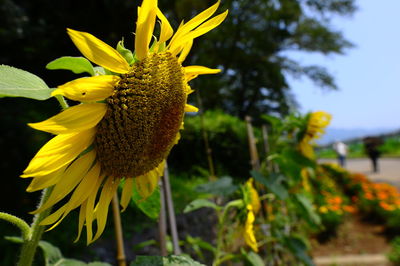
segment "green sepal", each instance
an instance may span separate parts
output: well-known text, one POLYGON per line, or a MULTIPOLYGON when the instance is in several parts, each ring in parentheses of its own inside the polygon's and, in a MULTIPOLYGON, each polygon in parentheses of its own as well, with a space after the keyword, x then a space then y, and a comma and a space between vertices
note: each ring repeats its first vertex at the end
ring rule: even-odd
POLYGON ((92 65, 89 60, 83 57, 76 57, 64 56, 66 57, 61 57, 52 61, 46 65, 46 68, 50 70, 57 70, 61 69, 65 70, 69 70, 76 74, 84 73, 84 72, 88 73, 92 76, 94 76, 94 70, 92 65))
POLYGON ((129 64, 130 65, 132 65, 133 64, 135 60, 132 51, 124 47, 124 39, 122 39, 122 40, 118 42, 116 49, 124 58, 129 64))
POLYGON ((21 97, 33 99, 38 100, 45 100, 51 98, 51 92, 55 89, 50 89, 44 81, 39 77, 29 72, 20 69, 5 65, 0 65, 0 97, 21 97))

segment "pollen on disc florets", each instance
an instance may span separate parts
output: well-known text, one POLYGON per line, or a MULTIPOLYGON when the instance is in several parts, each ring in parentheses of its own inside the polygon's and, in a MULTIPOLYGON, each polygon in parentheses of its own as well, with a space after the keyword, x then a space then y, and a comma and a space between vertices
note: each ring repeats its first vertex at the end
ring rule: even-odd
POLYGON ((139 62, 135 63, 129 73, 122 75, 121 79, 114 89, 113 95, 106 99, 108 109, 104 117, 99 123, 96 134, 95 145, 100 163, 105 174, 117 177, 136 177, 144 174, 158 166, 167 156, 176 141, 177 135, 182 123, 187 96, 185 91, 186 83, 183 70, 177 59, 168 52, 162 52, 153 54, 139 62))

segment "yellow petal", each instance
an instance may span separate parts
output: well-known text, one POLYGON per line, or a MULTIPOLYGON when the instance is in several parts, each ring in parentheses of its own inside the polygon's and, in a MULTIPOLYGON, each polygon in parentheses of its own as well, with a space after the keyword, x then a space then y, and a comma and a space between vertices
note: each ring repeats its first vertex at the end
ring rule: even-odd
POLYGON ((63 175, 62 174, 65 170, 67 166, 66 164, 65 166, 56 171, 44 176, 42 176, 34 177, 26 190, 28 192, 32 192, 46 188, 52 186, 58 182, 63 175))
POLYGON ((105 228, 108 212, 109 206, 112 199, 117 190, 119 183, 119 181, 114 179, 115 178, 108 178, 105 183, 102 190, 98 204, 96 207, 95 215, 97 220, 97 231, 92 241, 94 241, 100 237, 105 228))
POLYGON ((194 106, 187 104, 186 103, 184 111, 187 112, 198 112, 198 108, 194 106))
POLYGON ((194 65, 192 66, 190 66, 184 67, 185 74, 187 77, 189 76, 207 74, 216 74, 221 72, 221 70, 219 69, 213 69, 202 66, 194 65))
POLYGON ((93 238, 92 221, 93 223, 95 201, 97 194, 98 189, 99 191, 100 186, 102 183, 105 177, 103 174, 98 180, 94 186, 94 193, 92 193, 89 197, 86 202, 85 213, 86 221, 87 241, 88 244, 92 242, 93 238))
POLYGON ((102 103, 89 103, 87 104, 82 104, 71 107, 67 109, 59 114, 52 117, 42 122, 36 123, 29 123, 28 125, 33 128, 39 130, 55 134, 62 134, 69 133, 86 130, 95 127, 105 114, 107 110, 107 105, 102 103))
POLYGON ((194 30, 188 33, 183 35, 178 39, 176 39, 170 48, 172 54, 176 55, 181 50, 183 45, 188 42, 206 33, 221 24, 226 17, 228 13, 228 9, 226 11, 219 15, 211 19, 204 23, 194 30))
MULTIPOLYGON (((40 225, 47 225, 55 223, 63 213, 65 209, 66 206, 65 205, 61 207, 56 211, 52 213, 52 214, 48 216, 43 220, 40 223, 40 225)), ((48 231, 54 228, 56 226, 53 226, 46 231, 48 231)))
POLYGON ((173 34, 173 30, 168 20, 158 7, 157 9, 157 14, 156 12, 157 17, 161 20, 161 29, 159 41, 161 43, 165 42, 171 38, 173 34))
POLYGON ((24 173, 21 177, 43 176, 51 173, 70 163, 82 153, 87 147, 93 143, 95 133, 95 129, 90 129, 85 131, 67 134, 62 134, 55 137, 48 142, 42 147, 31 161, 24 173))
MULTIPOLYGON (((78 229, 78 233, 77 238, 73 241, 76 242, 79 240, 84 224, 86 216, 86 208, 88 199, 81 205, 79 215, 78 229)), ((90 224, 90 230, 91 228, 91 222, 90 224)), ((87 225, 87 228, 89 228, 89 225, 87 225)), ((89 244, 89 241, 88 242, 89 244)))
POLYGON ((77 79, 62 85, 52 92, 52 96, 58 95, 62 95, 70 99, 77 101, 85 102, 96 101, 102 100, 112 95, 115 86, 120 79, 119 77, 111 75, 105 75, 101 76, 97 76, 77 79))
POLYGON ((176 33, 172 39, 169 45, 169 46, 173 47, 172 46, 176 47, 175 41, 178 41, 181 37, 189 32, 198 26, 214 14, 218 7, 219 7, 220 1, 218 0, 217 3, 202 12, 190 20, 188 23, 184 24, 180 27, 178 29, 176 33))
POLYGON ((131 199, 133 191, 133 178, 126 178, 125 181, 124 187, 123 189, 120 203, 122 207, 122 211, 125 211, 131 199))
POLYGON ((49 198, 46 201, 40 208, 31 213, 35 214, 42 211, 52 206, 58 202, 62 199, 74 189, 85 176, 92 165, 95 159, 96 155, 95 151, 91 151, 82 156, 72 163, 66 170, 62 175, 64 176, 60 180, 54 187, 49 198))
POLYGON ((98 191, 94 191, 95 186, 94 185, 100 177, 100 174, 101 168, 99 163, 96 163, 84 177, 73 193, 69 201, 69 206, 67 210, 65 211, 68 211, 78 207, 80 205, 93 193, 95 193, 98 191))
POLYGON ((165 161, 163 161, 160 165, 155 168, 147 173, 141 176, 134 178, 136 188, 138 192, 143 199, 145 199, 151 195, 154 191, 158 184, 159 179, 163 174, 164 169, 165 165, 165 161))
POLYGON ((135 49, 137 60, 141 60, 147 57, 149 49, 148 47, 152 36, 155 24, 155 20, 157 11, 157 0, 144 0, 141 6, 138 16, 136 28, 135 43, 135 49))
MULTIPOLYGON (((46 219, 40 224, 50 224, 55 223, 49 230, 51 230, 57 226, 72 210, 78 207, 86 201, 86 200, 92 193, 97 194, 97 188, 94 192, 96 182, 99 178, 100 170, 100 165, 96 164, 87 174, 82 181, 75 190, 70 199, 63 207, 63 212, 62 216, 58 215, 56 221, 52 218, 46 219)), ((53 215, 49 216, 50 217, 53 215)))
POLYGON ((76 46, 84 56, 94 63, 107 69, 113 72, 123 74, 129 72, 130 67, 127 61, 120 55, 118 51, 89 33, 77 31, 71 29, 67 29, 68 34, 76 46))
POLYGON ((185 60, 191 49, 193 44, 193 40, 191 40, 185 44, 182 51, 179 56, 178 61, 180 63, 181 63, 185 60))

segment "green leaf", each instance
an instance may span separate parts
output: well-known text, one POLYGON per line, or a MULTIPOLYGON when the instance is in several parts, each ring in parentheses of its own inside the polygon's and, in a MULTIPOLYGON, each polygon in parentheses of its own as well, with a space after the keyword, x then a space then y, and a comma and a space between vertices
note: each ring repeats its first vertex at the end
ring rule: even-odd
MULTIPOLYGON (((43 256, 45 260, 45 265, 48 266, 104 266, 111 266, 111 264, 103 262, 92 262, 87 264, 81 261, 73 259, 64 258, 59 248, 46 241, 41 240, 38 245, 43 250, 43 256)), ((17 237, 7 236, 4 238, 14 243, 18 243, 22 244, 23 242, 22 237, 17 237)))
POLYGON ((188 257, 184 256, 171 255, 166 257, 158 256, 137 256, 135 261, 131 262, 130 266, 206 266, 204 265, 199 263, 188 257))
POLYGON ((279 174, 271 174, 267 176, 265 176, 260 173, 256 171, 251 171, 251 174, 254 179, 262 184, 270 191, 278 197, 279 199, 284 200, 289 197, 288 196, 288 191, 284 185, 282 183, 285 179, 285 177, 279 174))
POLYGON ((130 65, 134 62, 134 57, 132 51, 124 47, 124 41, 122 38, 122 40, 118 42, 116 50, 119 52, 130 65))
POLYGON ((188 243, 192 246, 194 245, 199 247, 200 248, 207 250, 215 254, 216 252, 216 248, 210 244, 211 243, 206 242, 199 237, 193 237, 189 235, 187 235, 186 239, 187 243, 188 243))
POLYGON ((0 65, 0 97, 22 97, 29 98, 37 100, 45 100, 51 97, 51 93, 53 90, 49 88, 43 80, 37 76, 29 72, 9 66, 4 65, 0 65))
POLYGON ((75 57, 65 56, 54 60, 46 65, 46 68, 52 70, 58 70, 60 69, 69 70, 76 74, 78 74, 86 72, 90 74, 92 76, 94 76, 94 70, 92 64, 86 58, 82 57, 75 57))
POLYGON ((159 215, 161 206, 160 203, 160 189, 158 186, 155 190, 147 199, 143 199, 140 195, 136 188, 136 186, 133 186, 133 194, 132 199, 139 209, 149 217, 153 219, 157 219, 159 215))
MULTIPOLYGON (((78 260, 72 259, 62 259, 56 262, 58 263, 55 264, 51 264, 51 266, 56 266, 60 265, 65 266, 86 266, 88 265, 84 262, 78 260)), ((48 266, 50 266, 49 264, 48 266)))
POLYGON ((157 242, 153 239, 145 241, 144 241, 140 243, 133 246, 133 250, 136 251, 138 251, 144 248, 145 247, 153 245, 157 245, 157 242))
POLYGON ((309 255, 308 257, 307 251, 307 247, 303 240, 297 237, 289 236, 290 237, 285 237, 284 241, 286 245, 296 258, 297 258, 302 261, 305 265, 310 266, 314 266, 314 264, 311 259, 309 255))
POLYGON ((209 200, 205 199, 197 199, 193 201, 186 206, 183 212, 186 213, 196 210, 201 208, 206 207, 212 208, 216 210, 220 209, 220 207, 214 203, 209 200))
POLYGON ((40 240, 39 245, 41 248, 42 249, 45 260, 46 266, 54 265, 62 259, 63 259, 62 253, 58 247, 54 246, 50 243, 45 241, 41 241, 40 240))
POLYGON ((294 194, 293 196, 296 201, 304 211, 305 213, 304 219, 305 218, 310 222, 316 225, 319 225, 321 222, 320 216, 317 214, 313 207, 311 202, 305 195, 301 194, 294 194))
POLYGON ((251 251, 249 252, 244 254, 248 262, 253 266, 264 266, 265 264, 262 259, 258 254, 251 251))
POLYGON ((232 178, 228 176, 224 176, 215 181, 199 185, 195 188, 195 190, 201 193, 207 193, 219 196, 228 196, 237 190, 237 186, 233 184, 232 179, 232 178))

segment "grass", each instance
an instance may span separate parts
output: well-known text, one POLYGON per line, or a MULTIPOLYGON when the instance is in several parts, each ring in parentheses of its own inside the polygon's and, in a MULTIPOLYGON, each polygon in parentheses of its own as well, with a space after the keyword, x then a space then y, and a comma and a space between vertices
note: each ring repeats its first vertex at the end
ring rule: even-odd
MULTIPOLYGON (((394 136, 388 137, 384 139, 384 144, 380 148, 382 157, 400 157, 400 135, 398 136, 394 136)), ((364 150, 364 146, 361 139, 348 143, 346 143, 348 146, 348 158, 363 158, 367 157, 367 156, 364 150)), ((328 159, 336 158, 337 156, 335 152, 331 146, 327 146, 329 147, 325 147, 317 148, 316 152, 319 158, 323 158, 328 159)))

